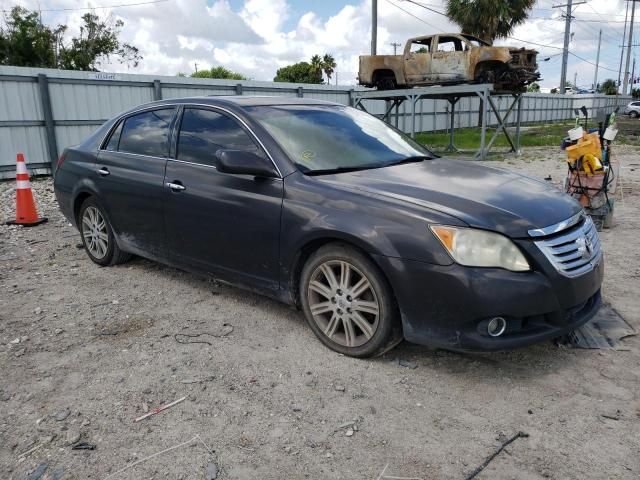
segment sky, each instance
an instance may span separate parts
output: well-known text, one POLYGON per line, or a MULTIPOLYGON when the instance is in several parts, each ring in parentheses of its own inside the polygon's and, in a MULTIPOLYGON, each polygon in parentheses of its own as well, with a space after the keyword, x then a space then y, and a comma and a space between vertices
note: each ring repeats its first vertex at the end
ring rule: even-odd
MULTIPOLYGON (((202 69, 221 64, 254 80, 272 80, 278 68, 310 58, 314 54, 332 53, 337 63, 336 73, 339 84, 356 84, 358 56, 369 53, 371 30, 371 0, 154 0, 103 0, 0 0, 0 9, 7 10, 16 5, 41 11, 44 24, 69 24, 68 35, 77 34, 83 9, 91 6, 97 14, 124 21, 120 39, 140 48, 143 59, 137 68, 130 68, 113 60, 102 65, 102 71, 170 75, 202 69)), ((576 73, 578 86, 589 88, 593 85, 599 29, 603 32, 598 79, 618 78, 626 5, 625 0, 589 0, 575 8, 567 79, 573 82, 576 73)), ((378 0, 378 54, 393 54, 392 42, 403 43, 413 36, 444 32, 457 32, 459 28, 438 12, 445 12, 444 2, 439 0, 378 0)), ((550 88, 559 84, 561 66, 564 25, 560 9, 551 6, 565 1, 539 0, 531 12, 529 20, 515 29, 511 39, 501 40, 495 43, 537 49, 543 87, 550 88)), ((632 62, 637 49, 632 48, 632 62)), ((640 77, 640 62, 637 69, 640 77)))

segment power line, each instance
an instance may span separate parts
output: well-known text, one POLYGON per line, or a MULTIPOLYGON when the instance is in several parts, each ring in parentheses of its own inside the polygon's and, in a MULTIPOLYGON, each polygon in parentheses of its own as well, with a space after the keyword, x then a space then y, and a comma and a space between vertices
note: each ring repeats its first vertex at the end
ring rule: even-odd
POLYGON ((444 13, 428 6, 425 4, 420 3, 413 0, 403 0, 410 3, 411 3, 427 10, 446 17, 447 18, 449 17, 444 13))
POLYGON ((390 0, 385 0, 389 3, 399 9, 418 20, 427 25, 433 28, 437 31, 441 29, 433 25, 421 18, 417 16, 390 0))
MULTIPOLYGON (((73 7, 69 8, 49 9, 37 9, 37 11, 42 12, 51 12, 74 11, 90 10, 101 9, 108 9, 129 7, 147 5, 161 3, 171 1, 169 0, 150 0, 150 1, 134 3, 113 5, 102 6, 88 7, 73 7)), ((2 12, 7 13, 11 12, 11 10, 3 9, 2 12)))

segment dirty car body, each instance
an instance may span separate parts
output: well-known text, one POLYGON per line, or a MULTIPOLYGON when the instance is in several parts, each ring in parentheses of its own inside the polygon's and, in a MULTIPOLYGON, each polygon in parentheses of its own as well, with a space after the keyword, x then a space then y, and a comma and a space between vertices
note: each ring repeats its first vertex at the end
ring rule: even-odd
POLYGON ((473 36, 465 34, 440 34, 413 38, 407 41, 402 55, 390 55, 360 56, 359 83, 365 86, 387 89, 444 84, 471 83, 491 83, 501 90, 522 90, 526 85, 539 79, 536 60, 537 52, 532 50, 490 45, 473 36))
MULTIPOLYGON (((372 116, 350 107, 312 100, 269 97, 201 97, 155 102, 125 113, 108 122, 82 144, 65 150, 54 178, 55 192, 62 213, 88 236, 93 234, 81 227, 80 208, 88 202, 101 209, 121 250, 184 269, 209 275, 293 305, 301 304, 301 271, 315 252, 337 243, 371 264, 391 296, 401 333, 408 341, 455 350, 501 350, 560 336, 587 322, 599 308, 604 261, 595 227, 575 200, 542 181, 468 162, 434 157, 426 149, 372 116), (200 118, 215 116, 217 123, 224 117, 225 137, 234 149, 249 148, 265 161, 261 173, 229 173, 224 164, 224 155, 202 148, 218 126, 200 127, 189 132, 194 150, 185 153, 180 145, 188 118, 195 110, 200 118), (132 141, 126 138, 128 121, 144 126, 162 120, 161 152, 132 153, 132 141), (496 336, 488 334, 488 323, 497 316, 505 320, 505 330, 496 336), (501 249, 496 258, 492 251, 497 241, 520 260, 517 269, 501 249), (454 247, 446 232, 467 236, 471 242, 456 238, 454 247)), ((135 138, 150 143, 155 137, 150 133, 135 138)))

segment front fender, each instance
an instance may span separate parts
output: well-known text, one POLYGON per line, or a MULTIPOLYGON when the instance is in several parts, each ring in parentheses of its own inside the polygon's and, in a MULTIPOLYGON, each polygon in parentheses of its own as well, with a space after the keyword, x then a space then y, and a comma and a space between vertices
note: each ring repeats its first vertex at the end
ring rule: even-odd
POLYGON ((450 265, 453 261, 428 228, 429 223, 464 224, 459 220, 446 214, 417 205, 369 193, 341 187, 317 177, 308 177, 298 172, 285 178, 285 191, 281 227, 281 265, 283 278, 287 278, 295 266, 299 254, 308 244, 325 239, 340 240, 351 244, 371 254, 397 258, 412 259, 439 265, 450 265))

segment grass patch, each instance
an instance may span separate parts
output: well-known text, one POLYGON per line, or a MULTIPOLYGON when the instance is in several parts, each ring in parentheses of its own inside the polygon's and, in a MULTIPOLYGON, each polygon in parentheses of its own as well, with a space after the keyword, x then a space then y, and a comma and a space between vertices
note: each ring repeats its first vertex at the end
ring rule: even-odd
MULTIPOLYGON (((521 147, 559 147, 563 138, 567 136, 567 131, 575 126, 575 121, 561 121, 557 123, 522 126, 520 143, 521 147)), ((640 119, 631 119, 626 116, 618 116, 617 121, 619 132, 614 144, 640 146, 640 119)), ((454 145, 461 150, 470 150, 475 151, 479 148, 481 139, 481 128, 463 128, 455 130, 454 145)), ((416 134, 416 140, 425 145, 436 152, 442 152, 449 144, 449 134, 445 132, 422 132, 416 134)), ((503 132, 500 132, 493 146, 502 149, 510 147, 503 132)), ((495 128, 487 128, 487 143, 495 131, 495 128)), ((515 128, 510 126, 508 130, 513 138, 515 135, 515 128)), ((589 122, 589 128, 596 126, 593 122, 589 122)))
MULTIPOLYGON (((567 134, 567 130, 573 127, 574 122, 558 122, 558 123, 521 127, 520 145, 524 147, 547 146, 559 146, 561 141, 567 134)), ((463 128, 455 130, 454 143, 457 148, 474 150, 479 148, 481 139, 481 128, 463 128)), ((421 132, 416 135, 416 140, 421 143, 435 150, 441 150, 447 147, 449 143, 449 134, 446 132, 421 132)), ((509 143, 501 131, 493 145, 497 147, 509 147, 509 143)), ((495 128, 487 128, 487 143, 496 130, 495 128)), ((515 137, 515 128, 508 128, 511 135, 515 137)))

